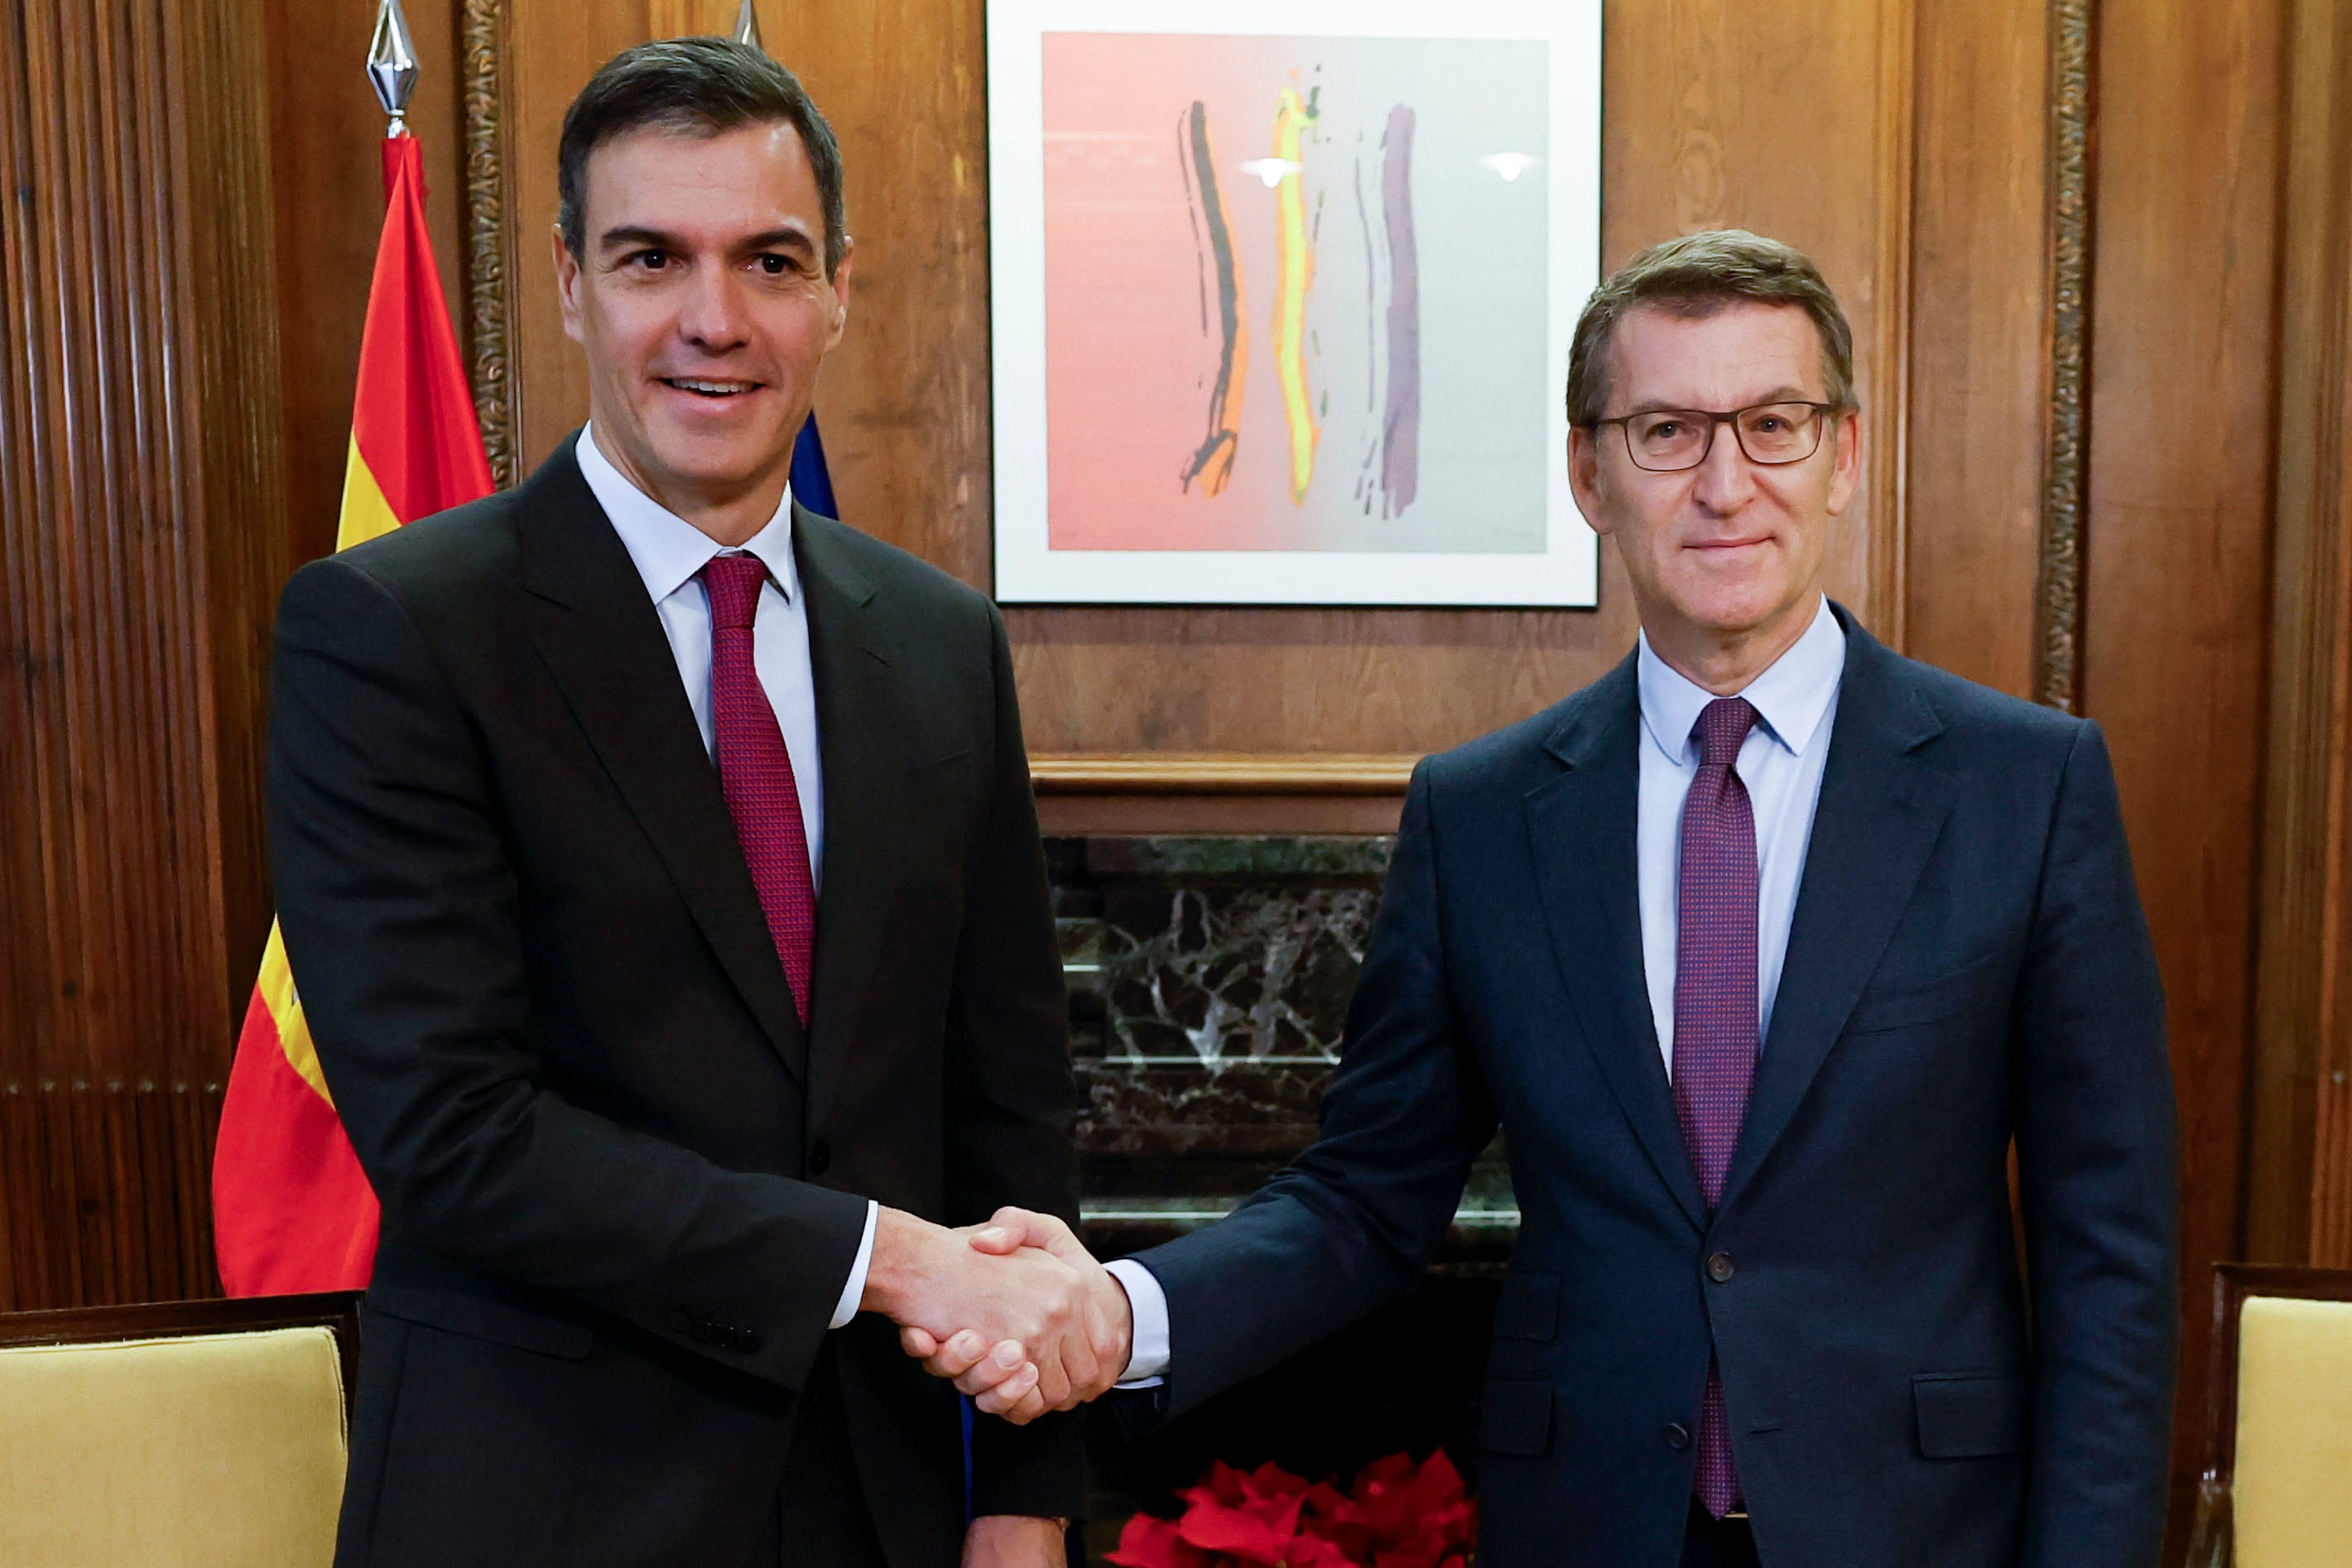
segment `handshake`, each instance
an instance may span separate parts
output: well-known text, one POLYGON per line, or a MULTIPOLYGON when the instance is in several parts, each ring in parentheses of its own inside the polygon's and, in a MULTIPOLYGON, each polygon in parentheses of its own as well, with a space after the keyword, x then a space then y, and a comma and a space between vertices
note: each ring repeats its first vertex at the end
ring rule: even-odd
POLYGON ((1121 1377, 1129 1359, 1133 1320, 1125 1290, 1058 1218, 1012 1207, 1002 1208, 984 1225, 952 1231, 887 1207, 881 1210, 861 1306, 899 1324, 902 1347, 934 1374, 951 1379, 982 1411, 1019 1425, 1097 1398, 1121 1377))

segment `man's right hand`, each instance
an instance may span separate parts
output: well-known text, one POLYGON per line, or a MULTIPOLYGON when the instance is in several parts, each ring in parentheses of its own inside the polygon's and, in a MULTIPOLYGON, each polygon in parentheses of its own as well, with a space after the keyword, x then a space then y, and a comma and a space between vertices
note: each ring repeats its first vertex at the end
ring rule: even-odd
POLYGON ((927 1346, 926 1364, 979 1396, 982 1410, 1019 1422, 1092 1398, 1117 1380, 1126 1363, 1127 1319, 1125 1295, 1056 1220, 1008 1208, 988 1225, 953 1232, 887 1206, 880 1211, 862 1308, 881 1312, 901 1326, 904 1340, 927 1346), (1033 1221, 1041 1242, 1057 1226, 1067 1242, 1056 1248, 1025 1244, 1033 1221))
POLYGON ((971 1329, 942 1336, 920 1325, 902 1324, 902 1346, 935 1375, 950 1378, 984 1412, 1021 1425, 1049 1410, 1068 1409, 1106 1394, 1125 1372, 1132 1345, 1132 1312, 1124 1288, 1089 1254, 1066 1224, 1054 1216, 1009 1206, 999 1210, 988 1224, 960 1233, 972 1251, 1008 1261, 1041 1250, 1079 1275, 1089 1302, 1085 1326, 1094 1368, 1093 1376, 1072 1376, 1064 1398, 1049 1399, 1042 1376, 1033 1387, 1019 1357, 971 1329))

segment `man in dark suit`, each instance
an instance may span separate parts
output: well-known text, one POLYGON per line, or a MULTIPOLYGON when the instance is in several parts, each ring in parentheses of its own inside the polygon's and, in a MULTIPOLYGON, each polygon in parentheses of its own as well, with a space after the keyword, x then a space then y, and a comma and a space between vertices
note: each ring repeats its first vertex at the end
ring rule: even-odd
POLYGON ((842 338, 852 269, 834 137, 791 74, 752 49, 697 38, 633 49, 597 73, 566 117, 556 258, 566 323, 590 366, 592 422, 520 487, 304 568, 286 589, 278 627, 269 774, 272 855, 288 947, 331 1089, 383 1210, 363 1344, 338 1563, 355 1564, 1055 1564, 1084 1490, 1078 1434, 1067 1420, 981 1430, 968 1484, 956 1395, 905 1359, 885 1318, 1060 1349, 1012 1357, 1053 1396, 1096 1375, 1081 1319, 1108 1279, 1035 1252, 988 1258, 944 1228, 1009 1204, 1074 1214, 1073 1111, 1060 973, 1004 630, 988 599, 907 555, 790 502, 787 467, 824 354, 842 338))
MULTIPOLYGON (((1112 1268, 1134 1300, 1132 1380, 1162 1378, 1129 1413, 1150 1426, 1265 1368, 1413 1285, 1451 1219, 1473 1157, 1503 1128, 1524 1223, 1494 1322, 1480 1458, 1482 1564, 2131 1568, 2156 1562, 2162 1523, 2176 1331, 2175 1138, 2160 993, 2099 730, 1893 655, 1822 592, 1827 533, 1857 490, 1861 437, 1846 321, 1812 266, 1786 245, 1728 230, 1654 247, 1600 288, 1578 327, 1569 384, 1572 481, 1583 514, 1617 543, 1643 626, 1640 646, 1613 672, 1546 712, 1422 764, 1414 776, 1318 1144, 1227 1220, 1112 1268), (2006 1163, 2014 1145, 2025 1258, 2016 1248, 2006 1163)), ((975 1391, 998 1384, 994 1370, 910 1331, 908 1346, 975 1391)), ((1062 1226, 1035 1217, 1017 1228, 1078 1258, 1062 1226)), ((1025 1418, 1038 1402, 1019 1390, 982 1403, 1025 1418)))

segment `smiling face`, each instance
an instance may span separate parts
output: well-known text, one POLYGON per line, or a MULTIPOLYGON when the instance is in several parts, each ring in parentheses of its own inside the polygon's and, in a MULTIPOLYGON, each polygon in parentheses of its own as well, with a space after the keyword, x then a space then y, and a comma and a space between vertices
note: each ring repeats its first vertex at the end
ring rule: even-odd
POLYGON ((769 521, 784 489, 794 439, 811 407, 821 361, 843 335, 852 267, 846 246, 833 278, 825 277, 824 205, 800 135, 786 122, 748 125, 712 135, 655 125, 600 143, 586 160, 583 256, 575 258, 557 237, 556 262, 566 333, 584 348, 591 374, 591 415, 600 449, 653 500, 728 543, 740 543, 769 521))
MULTIPOLYGON (((1580 509, 1596 531, 1614 538, 1632 584, 1643 628, 1661 658, 1712 689, 1709 670, 1744 684, 1803 634, 1822 593, 1830 520, 1847 510, 1860 473, 1860 416, 1832 414, 1819 448, 1802 462, 1761 466, 1746 458, 1728 426, 1717 426, 1709 455, 1696 469, 1656 473, 1633 465, 1618 424, 1571 432, 1570 476, 1580 509)), ((1608 417, 1664 408, 1726 412, 1777 401, 1826 402, 1821 337, 1804 308, 1740 300, 1698 319, 1636 306, 1617 321, 1610 351, 1608 417)))

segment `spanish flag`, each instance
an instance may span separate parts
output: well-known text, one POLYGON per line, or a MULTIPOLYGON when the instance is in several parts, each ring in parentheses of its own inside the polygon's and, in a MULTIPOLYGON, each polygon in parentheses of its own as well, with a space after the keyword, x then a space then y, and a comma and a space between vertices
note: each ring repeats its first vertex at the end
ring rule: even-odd
MULTIPOLYGON (((222 1281, 231 1296, 360 1289, 368 1282, 377 1237, 378 1206, 340 1122, 318 1061, 280 933, 273 925, 236 1048, 223 1110, 213 1172, 215 1247, 222 1281)), ((387 212, 375 264, 361 350, 337 549, 351 547, 419 518, 483 497, 494 488, 425 224, 421 155, 416 141, 402 132, 383 143, 387 212)))

